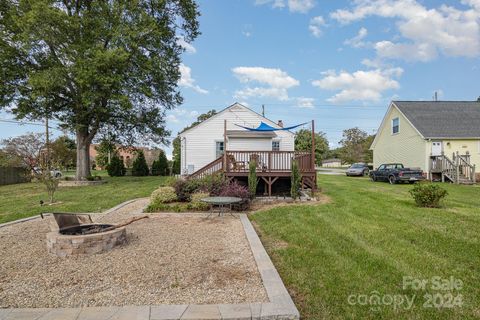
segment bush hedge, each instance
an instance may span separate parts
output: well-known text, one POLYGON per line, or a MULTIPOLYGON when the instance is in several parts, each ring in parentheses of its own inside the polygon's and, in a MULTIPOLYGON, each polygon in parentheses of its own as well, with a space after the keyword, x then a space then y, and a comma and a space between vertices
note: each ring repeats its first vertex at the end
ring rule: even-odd
POLYGON ((409 192, 412 196, 417 206, 422 207, 436 208, 440 207, 442 200, 448 195, 448 191, 438 185, 431 183, 417 183, 409 192))
POLYGON ((163 204, 177 201, 177 196, 174 188, 170 187, 166 186, 168 187, 161 187, 155 190, 151 195, 151 203, 155 204, 159 203, 163 203, 163 204))
POLYGON ((109 164, 107 166, 107 171, 109 176, 124 176, 126 172, 126 169, 123 162, 117 154, 114 154, 111 159, 109 164))
POLYGON ((207 211, 210 207, 208 203, 202 201, 200 200, 209 196, 209 194, 204 192, 196 192, 191 195, 191 201, 188 205, 188 208, 195 211, 207 211))
POLYGON ((149 169, 146 161, 145 156, 142 150, 138 150, 140 151, 137 151, 137 156, 132 165, 132 175, 135 176, 148 176, 149 174, 149 169))

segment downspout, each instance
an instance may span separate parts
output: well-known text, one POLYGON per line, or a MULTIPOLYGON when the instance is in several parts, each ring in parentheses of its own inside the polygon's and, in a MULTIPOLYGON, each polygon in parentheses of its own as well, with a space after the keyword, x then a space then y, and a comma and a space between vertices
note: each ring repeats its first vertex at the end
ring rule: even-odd
POLYGON ((187 152, 186 137, 183 137, 182 139, 183 141, 184 157, 182 157, 182 164, 181 175, 184 175, 186 171, 187 175, 188 173, 188 168, 186 168, 186 164, 187 162, 186 160, 187 156, 187 152))

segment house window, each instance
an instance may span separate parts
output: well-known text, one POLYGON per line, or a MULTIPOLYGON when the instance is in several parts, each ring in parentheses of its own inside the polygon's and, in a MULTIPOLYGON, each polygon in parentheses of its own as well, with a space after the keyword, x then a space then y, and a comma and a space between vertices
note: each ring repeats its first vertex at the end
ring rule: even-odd
POLYGON ((222 141, 216 141, 216 158, 218 158, 223 155, 224 151, 224 142, 222 141))
POLYGON ((395 134, 399 133, 399 119, 398 117, 393 119, 392 120, 392 134, 395 134))
POLYGON ((280 151, 280 141, 272 141, 272 151, 280 151))

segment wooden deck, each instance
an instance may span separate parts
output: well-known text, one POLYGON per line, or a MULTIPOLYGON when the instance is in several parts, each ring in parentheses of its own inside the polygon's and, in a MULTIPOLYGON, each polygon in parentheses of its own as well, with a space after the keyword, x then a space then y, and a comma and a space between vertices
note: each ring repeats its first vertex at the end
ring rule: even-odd
POLYGON ((314 155, 310 152, 292 151, 232 151, 228 150, 222 156, 190 175, 189 178, 201 178, 205 176, 219 172, 223 172, 227 178, 248 177, 250 163, 254 162, 256 165, 256 172, 257 176, 264 181, 267 186, 269 195, 272 195, 272 185, 280 178, 291 176, 291 165, 294 160, 298 163, 302 184, 302 188, 310 188, 316 191, 316 175, 314 155))

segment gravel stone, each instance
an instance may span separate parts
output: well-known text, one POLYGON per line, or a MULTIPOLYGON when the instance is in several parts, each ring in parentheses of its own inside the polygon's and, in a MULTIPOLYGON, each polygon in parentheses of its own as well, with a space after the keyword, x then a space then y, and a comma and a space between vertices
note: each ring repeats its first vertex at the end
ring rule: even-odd
MULTIPOLYGON (((129 306, 171 304, 232 304, 269 301, 264 288, 240 220, 230 216, 209 218, 196 214, 151 214, 149 219, 144 219, 127 226, 127 244, 114 247, 111 251, 99 254, 74 256, 60 258, 47 254, 46 234, 50 231, 48 221, 37 219, 0 228, 0 308, 59 308, 93 306, 129 306)), ((107 214, 93 214, 95 222, 116 223, 141 214, 149 199, 138 200, 107 214)))

